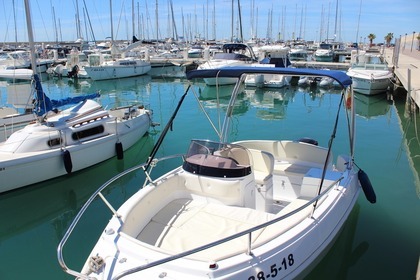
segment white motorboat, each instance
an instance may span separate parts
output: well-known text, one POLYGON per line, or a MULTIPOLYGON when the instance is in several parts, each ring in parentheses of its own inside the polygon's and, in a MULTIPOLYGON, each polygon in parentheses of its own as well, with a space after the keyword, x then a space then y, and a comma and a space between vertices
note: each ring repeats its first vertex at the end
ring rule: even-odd
MULTIPOLYGON (((2 76, 7 74, 8 72, 3 70, 14 69, 19 69, 22 71, 17 71, 16 74, 21 74, 26 73, 21 70, 28 70, 28 71, 32 68, 31 61, 31 53, 26 50, 17 50, 8 52, 2 51, 0 53, 0 67, 3 71, 0 71, 0 77, 5 78, 10 78, 2 76)), ((43 73, 47 70, 50 65, 54 63, 53 59, 40 58, 36 58, 35 62, 36 68, 37 73, 43 73)), ((19 79, 24 79, 23 77, 19 79)), ((29 77, 25 79, 30 79, 29 77)))
POLYGON ((188 58, 202 58, 203 56, 204 49, 201 45, 195 44, 197 45, 193 45, 188 49, 187 54, 188 58))
MULTIPOLYGON (((151 113, 142 106, 136 105, 106 110, 95 101, 84 97, 55 102, 44 95, 38 76, 35 74, 35 83, 37 91, 36 98, 38 105, 34 110, 39 117, 39 121, 34 122, 15 132, 4 142, 0 143, 0 177, 1 181, 0 192, 8 191, 63 175, 74 172, 93 165, 115 156, 122 158, 124 150, 129 148, 147 132, 151 123, 151 113), (78 103, 74 106, 59 112, 55 107, 68 101, 78 103)), ((91 98, 99 96, 97 93, 86 97, 91 98)))
POLYGON ((307 46, 303 43, 297 43, 293 45, 292 46, 289 52, 289 59, 292 61, 307 61, 308 59, 308 51, 307 46))
POLYGON ((334 58, 334 53, 332 44, 326 43, 321 43, 315 52, 314 55, 315 60, 319 62, 332 62, 334 58))
POLYGON ((366 95, 374 95, 384 93, 388 90, 393 74, 382 55, 377 52, 370 52, 353 50, 352 52, 351 65, 346 74, 352 78, 353 82, 354 91, 366 95))
POLYGON ((193 86, 188 88, 152 152, 147 163, 120 174, 97 190, 82 208, 65 234, 58 247, 59 263, 66 272, 81 279, 292 279, 302 276, 316 264, 338 235, 357 200, 362 185, 368 200, 374 204, 376 197, 367 176, 354 162, 354 107, 346 112, 347 117, 342 119, 349 130, 349 151, 343 151, 334 159, 332 152, 335 132, 331 137, 327 147, 318 146, 317 141, 306 139, 294 141, 284 139, 264 140, 245 140, 229 143, 227 139, 235 101, 241 90, 246 74, 274 74, 298 76, 331 76, 339 82, 343 89, 336 117, 332 120, 334 132, 339 124, 339 110, 348 110, 343 106, 347 89, 351 90, 351 79, 343 72, 306 69, 254 67, 228 67, 214 70, 194 70, 187 73, 187 78, 191 80, 217 76, 235 78, 239 80, 232 92, 224 123, 216 141, 204 140, 192 140, 181 166, 156 179, 152 179, 150 168, 160 164, 161 160, 154 157, 186 95, 193 86), (113 214, 80 272, 68 268, 63 258, 63 248, 82 215, 99 194, 113 214), (147 178, 144 186, 139 181, 139 190, 116 211, 102 194, 103 190, 115 180, 143 167, 147 178))
MULTIPOLYGON (((222 46, 222 52, 216 52, 213 57, 204 63, 198 66, 197 69, 203 70, 206 69, 215 69, 227 67, 242 66, 248 66, 254 64, 258 65, 258 61, 251 47, 245 44, 239 43, 227 43, 222 46)), ((211 86, 218 85, 225 85, 234 84, 237 82, 237 78, 220 77, 216 75, 216 77, 209 78, 205 78, 204 80, 206 84, 211 86)))
MULTIPOLYGON (((289 58, 289 52, 290 48, 285 46, 279 45, 270 45, 259 47, 257 53, 261 64, 255 64, 255 66, 263 67, 289 67, 291 64, 289 58)), ((245 86, 264 88, 281 88, 290 84, 291 77, 286 75, 268 74, 256 74, 254 75, 247 75, 245 82, 245 86)))
POLYGON ((0 78, 4 79, 13 80, 30 80, 33 74, 33 71, 30 69, 20 69, 4 68, 0 68, 0 78))

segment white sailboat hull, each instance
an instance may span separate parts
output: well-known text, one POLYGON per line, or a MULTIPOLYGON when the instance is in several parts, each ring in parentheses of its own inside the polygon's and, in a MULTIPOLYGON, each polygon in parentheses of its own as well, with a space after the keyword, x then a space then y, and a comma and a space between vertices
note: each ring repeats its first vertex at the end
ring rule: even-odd
POLYGON ((138 76, 147 74, 151 70, 151 66, 149 62, 143 62, 145 63, 138 64, 134 66, 130 65, 126 66, 120 65, 111 65, 89 66, 85 66, 84 69, 92 80, 101 80, 114 79, 130 77, 138 76))
MULTIPOLYGON (((144 114, 135 118, 121 122, 116 122, 112 119, 103 124, 104 128, 104 133, 96 137, 86 138, 86 140, 76 141, 72 144, 60 147, 60 145, 55 146, 55 148, 46 149, 36 148, 36 143, 42 144, 50 139, 56 138, 59 134, 56 129, 49 129, 42 128, 40 124, 32 124, 27 126, 21 130, 14 133, 8 141, 0 144, 0 175, 1 181, 0 192, 4 192, 64 175, 70 173, 66 171, 65 162, 69 163, 69 159, 64 159, 63 154, 63 150, 70 152, 71 172, 75 172, 93 165, 113 157, 117 154, 116 143, 121 142, 123 150, 128 149, 146 133, 150 126, 150 118, 148 114, 144 114), (28 139, 32 137, 34 145, 33 151, 21 152, 14 152, 10 147, 20 135, 28 139), (118 133, 114 133, 117 126, 118 133)), ((69 142, 74 132, 69 132, 65 137, 69 142)))
POLYGON ((30 80, 33 74, 33 71, 29 69, 0 69, 0 78, 7 79, 13 79, 26 80, 30 80))

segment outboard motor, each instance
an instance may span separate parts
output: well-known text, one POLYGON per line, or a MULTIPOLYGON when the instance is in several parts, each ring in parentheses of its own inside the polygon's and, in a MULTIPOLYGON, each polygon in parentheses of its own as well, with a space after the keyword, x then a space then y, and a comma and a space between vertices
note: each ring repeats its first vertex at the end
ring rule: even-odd
POLYGON ((78 77, 77 75, 79 71, 79 69, 78 65, 75 65, 71 68, 73 69, 69 72, 68 72, 67 76, 68 78, 72 78, 72 77, 76 78, 78 77))

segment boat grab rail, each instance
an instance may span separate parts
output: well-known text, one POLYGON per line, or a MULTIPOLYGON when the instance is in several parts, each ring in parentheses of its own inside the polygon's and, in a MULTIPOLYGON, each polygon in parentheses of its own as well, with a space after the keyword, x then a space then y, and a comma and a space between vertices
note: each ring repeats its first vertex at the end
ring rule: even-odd
MULTIPOLYGON (((184 257, 191 255, 210 248, 232 240, 238 238, 247 234, 249 235, 248 241, 248 245, 247 250, 245 254, 252 255, 251 246, 252 232, 259 230, 273 224, 285 219, 301 211, 312 204, 315 209, 317 205, 316 202, 330 190, 334 186, 338 184, 344 177, 342 176, 333 182, 318 195, 303 205, 281 216, 274 219, 251 228, 229 236, 224 238, 181 253, 142 265, 122 272, 113 277, 112 280, 117 280, 128 275, 147 269, 184 257)), ((313 217, 313 211, 310 216, 313 217)))
MULTIPOLYGON (((279 217, 251 228, 224 238, 190 250, 140 266, 124 271, 117 275, 111 279, 116 280, 128 275, 156 266, 205 250, 248 234, 249 236, 246 254, 252 255, 251 244, 252 231, 253 232, 283 220, 301 211, 312 204, 314 208, 311 215, 312 216, 317 205, 317 201, 328 192, 331 188, 339 183, 344 178, 342 175, 316 196, 303 205, 279 217)), ((102 194, 103 190, 115 181, 124 176, 132 172, 141 168, 144 169, 147 163, 147 162, 128 169, 114 176, 97 189, 85 203, 77 214, 64 235, 57 248, 57 255, 58 261, 62 269, 68 274, 76 277, 79 279, 96 279, 71 269, 65 263, 63 255, 63 248, 76 226, 87 209, 98 195, 116 217, 120 217, 118 213, 109 202, 102 194)), ((160 161, 176 158, 180 157, 184 159, 184 154, 177 154, 153 160, 153 165, 160 161)), ((145 171, 147 179, 151 180, 149 176, 145 171)))
MULTIPOLYGON (((124 176, 128 174, 141 168, 143 169, 149 163, 147 162, 137 165, 130 168, 118 174, 110 179, 97 189, 85 203, 82 207, 65 233, 57 248, 57 255, 58 261, 61 267, 66 273, 82 279, 93 279, 86 275, 71 269, 67 266, 64 260, 63 253, 63 249, 65 244, 83 215, 86 211, 92 202, 99 196, 105 204, 111 211, 115 216, 119 217, 118 213, 105 197, 103 196, 102 191, 110 185, 115 181, 124 176)), ((154 165, 159 161, 161 161, 180 157, 184 159, 184 154, 177 154, 152 160, 154 165)), ((145 171, 147 178, 150 180, 149 174, 145 171)))

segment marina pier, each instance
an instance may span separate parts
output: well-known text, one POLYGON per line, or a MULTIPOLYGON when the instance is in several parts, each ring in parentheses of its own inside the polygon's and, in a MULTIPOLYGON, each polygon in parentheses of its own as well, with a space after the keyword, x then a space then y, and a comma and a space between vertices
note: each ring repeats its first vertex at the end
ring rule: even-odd
POLYGON ((384 53, 385 58, 388 64, 393 67, 396 80, 397 78, 397 83, 394 87, 395 90, 399 86, 403 86, 407 91, 407 103, 411 103, 412 100, 419 108, 420 104, 420 48, 418 40, 413 36, 407 35, 396 40, 395 48, 385 48, 384 53))

